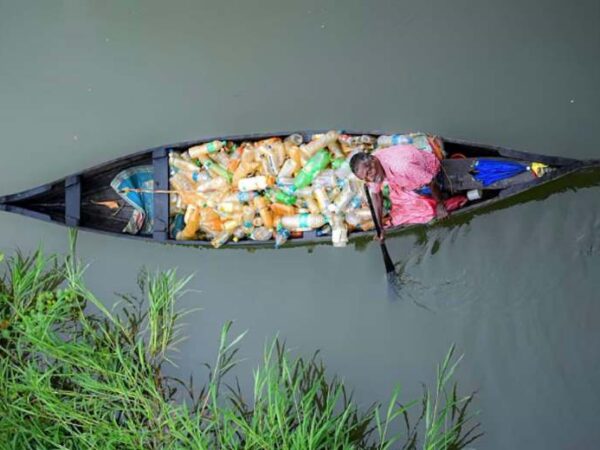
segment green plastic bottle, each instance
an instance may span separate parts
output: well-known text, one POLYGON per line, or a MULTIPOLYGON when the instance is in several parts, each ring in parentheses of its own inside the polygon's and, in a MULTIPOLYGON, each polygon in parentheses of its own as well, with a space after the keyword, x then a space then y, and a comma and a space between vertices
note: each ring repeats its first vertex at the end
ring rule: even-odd
POLYGON ((315 155, 311 157, 303 168, 299 172, 294 181, 294 189, 299 189, 307 186, 311 184, 316 175, 328 165, 331 159, 330 153, 324 149, 320 149, 315 155))
POLYGON ((337 158, 332 161, 332 168, 334 169, 338 169, 343 165, 346 160, 345 158, 337 158))
POLYGON ((228 183, 231 183, 232 179, 232 174, 219 164, 209 159, 202 160, 203 167, 210 172, 227 180, 228 183))
POLYGON ((272 202, 282 203, 288 205, 294 205, 298 198, 294 195, 284 192, 280 190, 269 189, 265 192, 272 202))

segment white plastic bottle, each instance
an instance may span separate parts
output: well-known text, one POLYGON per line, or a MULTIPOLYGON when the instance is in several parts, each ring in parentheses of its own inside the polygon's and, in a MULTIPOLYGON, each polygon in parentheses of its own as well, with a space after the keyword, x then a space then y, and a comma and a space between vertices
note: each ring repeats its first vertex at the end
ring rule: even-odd
POLYGON ((255 177, 245 178, 238 181, 238 187, 239 191, 244 192, 259 190, 264 190, 268 185, 268 181, 266 176, 257 176, 255 177))
POLYGON ((325 219, 323 215, 319 214, 299 214, 292 216, 286 216, 281 218, 281 225, 291 231, 308 231, 314 229, 319 228, 325 224, 325 219))

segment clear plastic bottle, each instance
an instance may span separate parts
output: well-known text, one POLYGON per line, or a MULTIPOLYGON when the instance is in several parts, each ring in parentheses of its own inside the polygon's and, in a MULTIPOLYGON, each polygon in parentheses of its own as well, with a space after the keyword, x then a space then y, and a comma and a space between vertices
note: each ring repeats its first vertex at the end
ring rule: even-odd
POLYGON ((325 219, 323 215, 319 214, 299 214, 291 216, 285 216, 281 218, 281 225, 291 231, 306 231, 314 229, 319 228, 325 224, 325 219))
POLYGON ((302 198, 306 207, 312 215, 313 214, 317 214, 321 213, 319 206, 311 192, 311 195, 307 196, 305 196, 302 198))
POLYGON ((256 227, 252 232, 250 236, 250 239, 257 241, 266 241, 270 240, 273 236, 273 230, 266 227, 256 227))
POLYGON ((254 147, 250 144, 245 144, 240 147, 241 156, 240 157, 240 162, 234 172, 233 179, 233 185, 236 186, 240 179, 246 178, 249 174, 255 170, 257 166, 256 161, 256 153, 254 147))
POLYGON ((221 201, 228 202, 235 202, 248 203, 252 201, 257 194, 253 191, 241 191, 239 192, 234 192, 226 195, 222 197, 221 201))
POLYGON ((203 183, 197 185, 196 192, 202 192, 221 191, 227 188, 228 184, 226 179, 219 177, 215 177, 203 183))
POLYGON ((225 143, 224 141, 215 140, 215 141, 210 142, 203 144, 191 147, 188 150, 189 155, 193 158, 198 158, 202 155, 206 155, 212 153, 218 152, 222 148, 224 147, 225 143))
POLYGON ((250 206, 244 206, 242 213, 242 225, 247 235, 251 232, 254 227, 253 222, 256 212, 254 208, 250 206))
POLYGON ((265 176, 257 176, 255 177, 247 178, 239 180, 237 187, 242 192, 246 192, 266 189, 269 186, 273 184, 272 181, 265 176))
POLYGON ((296 162, 292 159, 290 158, 285 161, 276 177, 279 178, 285 178, 292 177, 292 176, 296 171, 298 167, 296 162))
POLYGON ((236 201, 234 202, 220 202, 218 205, 218 210, 223 213, 230 214, 240 212, 242 211, 242 204, 236 201))
POLYGON ((343 158, 344 154, 336 138, 336 140, 331 141, 327 146, 329 150, 334 156, 336 158, 343 158))
POLYGON ((321 187, 330 188, 336 186, 337 182, 337 178, 334 171, 330 169, 323 171, 316 176, 311 184, 316 187, 321 187))
POLYGON ((413 143, 413 139, 407 135, 396 134, 394 135, 382 135, 378 137, 377 142, 377 147, 387 147, 396 145, 411 144, 413 143))
POLYGON ((314 196, 318 204, 320 211, 324 213, 329 212, 329 210, 331 203, 330 199, 327 193, 324 188, 318 187, 313 190, 314 196))
POLYGON ((348 240, 348 230, 346 225, 342 216, 338 214, 334 214, 331 218, 332 236, 332 243, 334 247, 346 247, 348 240))
POLYGON ((347 212, 345 216, 346 222, 353 226, 357 227, 361 227, 361 224, 372 221, 372 216, 369 208, 361 208, 357 209, 353 209, 347 212))
POLYGON ((314 155, 316 152, 326 147, 331 143, 338 139, 338 133, 335 131, 330 131, 322 135, 308 143, 303 146, 302 148, 307 155, 310 156, 314 155))
POLYGON ((269 229, 273 229, 273 217, 271 212, 268 206, 268 201, 263 197, 255 197, 253 201, 254 206, 258 211, 263 222, 265 227, 269 229))
POLYGON ((300 146, 303 142, 303 137, 302 135, 298 133, 293 133, 295 134, 290 135, 284 140, 284 144, 289 143, 296 146, 300 146))
POLYGON ((215 236, 211 243, 214 248, 218 248, 225 244, 232 236, 232 232, 224 230, 223 230, 215 236))
POLYGON ((338 196, 335 198, 334 203, 330 208, 330 211, 334 212, 338 214, 344 212, 352 200, 354 198, 355 194, 353 190, 350 185, 351 184, 346 184, 338 196))

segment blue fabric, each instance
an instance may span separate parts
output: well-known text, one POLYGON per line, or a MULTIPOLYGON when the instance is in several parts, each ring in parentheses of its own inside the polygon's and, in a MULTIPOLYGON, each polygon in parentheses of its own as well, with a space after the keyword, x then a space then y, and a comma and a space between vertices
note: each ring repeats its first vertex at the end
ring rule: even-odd
POLYGON ((425 185, 420 188, 415 190, 416 193, 423 196, 432 196, 432 192, 430 187, 427 185, 425 185))
POLYGON ((495 160, 481 159, 476 161, 473 167, 474 171, 474 178, 481 182, 486 187, 498 181, 515 176, 526 171, 527 171, 527 165, 522 163, 511 161, 501 161, 495 160))
POLYGON ((153 166, 140 166, 124 170, 117 175, 111 182, 111 186, 121 198, 134 208, 133 214, 123 232, 133 234, 144 233, 148 234, 152 232, 153 226, 153 166), (126 189, 142 189, 148 192, 127 192, 126 189))

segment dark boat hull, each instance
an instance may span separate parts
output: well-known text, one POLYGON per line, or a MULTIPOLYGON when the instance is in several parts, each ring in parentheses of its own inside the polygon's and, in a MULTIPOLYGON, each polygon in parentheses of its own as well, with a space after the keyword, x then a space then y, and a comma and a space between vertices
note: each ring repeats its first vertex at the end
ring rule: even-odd
MULTIPOLYGON (((114 215, 97 202, 112 198, 118 200, 117 194, 110 188, 110 180, 123 169, 137 165, 153 164, 155 189, 168 189, 168 153, 172 150, 183 150, 198 143, 221 139, 234 141, 255 140, 275 136, 288 136, 291 132, 212 137, 153 148, 113 160, 53 182, 19 193, 0 197, 0 210, 16 213, 41 220, 84 230, 134 239, 190 246, 210 247, 210 241, 177 241, 168 236, 169 218, 168 214, 169 202, 167 194, 154 194, 154 232, 150 235, 129 235, 121 232, 129 217, 131 211, 126 208, 114 215)), ((528 161, 538 161, 552 166, 557 169, 542 177, 501 190, 493 197, 467 206, 453 213, 452 217, 463 217, 479 210, 488 209, 494 204, 586 168, 598 165, 599 161, 591 160, 584 161, 575 159, 528 153, 501 147, 443 138, 446 149, 450 152, 455 151, 471 156, 503 157, 528 161)), ((313 232, 304 234, 304 238, 290 239, 285 247, 302 245, 325 244, 330 242, 330 236, 318 236, 313 232)), ((249 248, 272 247, 274 241, 249 241, 229 242, 224 248, 249 248)), ((374 236, 373 231, 365 232, 354 232, 349 235, 350 242, 374 236)), ((394 234, 419 227, 424 225, 388 228, 385 233, 394 234)), ((380 135, 384 132, 345 132, 349 134, 363 134, 380 135)), ((324 130, 302 132, 306 137, 324 130)))

